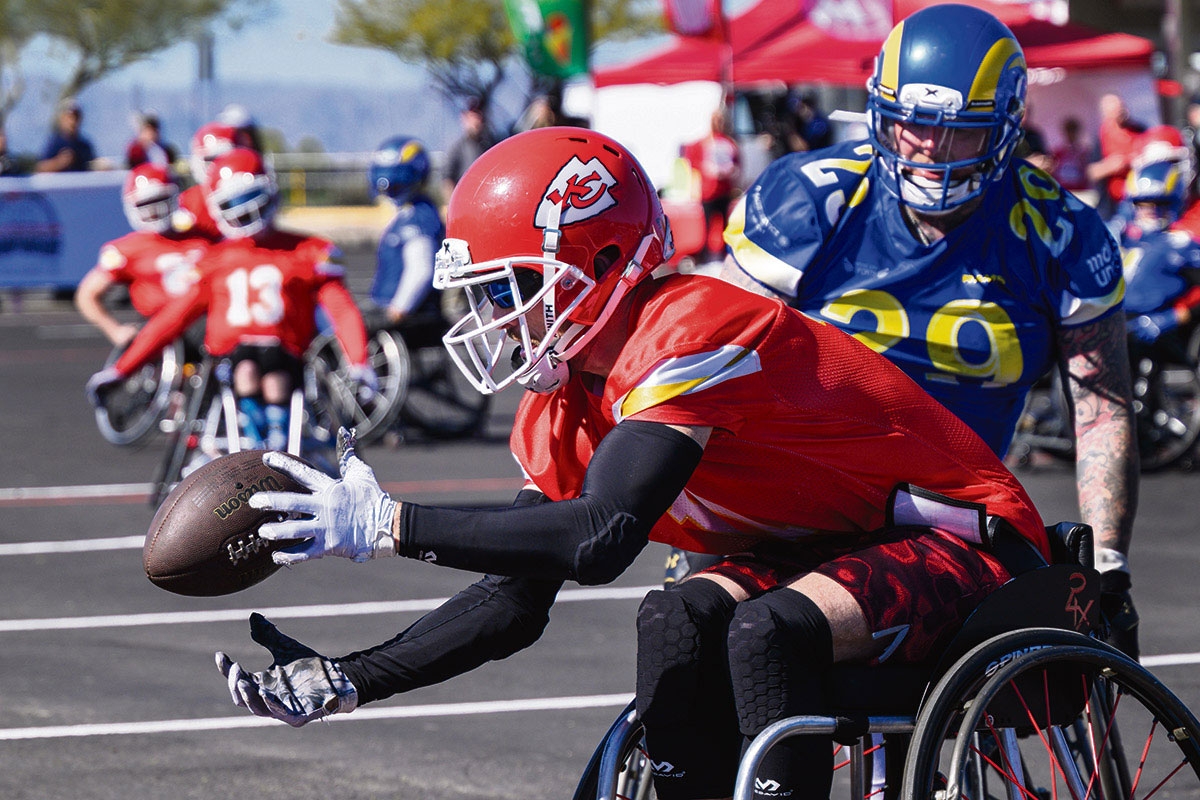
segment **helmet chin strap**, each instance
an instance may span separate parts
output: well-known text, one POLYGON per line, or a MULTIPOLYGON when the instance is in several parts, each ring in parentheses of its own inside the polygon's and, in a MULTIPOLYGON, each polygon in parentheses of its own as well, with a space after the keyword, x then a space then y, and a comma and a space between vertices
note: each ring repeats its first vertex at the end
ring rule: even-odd
MULTIPOLYGON (((641 263, 655 239, 654 234, 649 234, 643 238, 635 255, 627 264, 596 322, 589 326, 571 324, 565 327, 548 350, 516 381, 527 389, 540 393, 553 392, 569 378, 568 360, 575 356, 595 335, 611 317, 614 311, 628 291, 639 282, 645 270, 641 263)), ((519 349, 513 356, 519 355, 519 349)))

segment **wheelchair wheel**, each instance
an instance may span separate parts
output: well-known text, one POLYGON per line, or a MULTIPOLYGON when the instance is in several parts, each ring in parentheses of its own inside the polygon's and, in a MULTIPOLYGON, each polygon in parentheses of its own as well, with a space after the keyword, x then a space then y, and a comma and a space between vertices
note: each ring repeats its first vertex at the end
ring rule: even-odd
POLYGON ((209 379, 213 366, 207 359, 197 370, 186 376, 183 382, 180 401, 172 405, 169 418, 164 418, 163 425, 167 432, 167 441, 163 457, 152 479, 150 495, 148 501, 151 508, 157 508, 181 477, 190 455, 196 451, 199 443, 200 425, 199 417, 206 398, 211 397, 209 379))
POLYGON ((1142 666, 1102 643, 1071 631, 1031 628, 994 637, 963 656, 935 685, 919 712, 905 767, 901 797, 913 800, 968 798, 972 800, 1068 797, 1078 800, 1135 800, 1152 796, 1195 797, 1200 793, 1200 725, 1182 703, 1142 666))
POLYGON ((334 336, 328 335, 320 337, 309 350, 307 361, 311 366, 330 418, 338 424, 355 428, 359 443, 367 444, 381 438, 395 419, 405 400, 409 383, 409 353, 402 336, 392 331, 379 329, 368 340, 368 359, 379 380, 379 391, 369 400, 363 401, 358 395, 355 386, 348 380, 344 355, 334 336))
POLYGON ((453 363, 444 348, 440 346, 419 347, 411 351, 411 374, 408 393, 400 410, 400 417, 403 422, 418 428, 431 437, 444 439, 464 437, 475 433, 483 426, 490 404, 490 396, 479 393, 453 363))
POLYGON ((1035 453, 1044 453, 1059 461, 1072 461, 1076 458, 1073 425, 1061 378, 1056 369, 1050 375, 1037 382, 1028 393, 1009 452, 1020 466, 1030 466, 1033 462, 1035 453))
POLYGON ((1160 362, 1149 357, 1137 358, 1131 366, 1133 374, 1133 396, 1136 418, 1138 443, 1142 470, 1150 472, 1170 466, 1191 452, 1200 436, 1200 376, 1195 368, 1185 364, 1160 362))
MULTIPOLYGON (((142 443, 155 431, 170 403, 172 392, 178 388, 184 360, 184 347, 182 341, 176 341, 164 347, 161 354, 106 394, 103 407, 95 409, 96 424, 103 438, 113 445, 125 447, 142 443)), ((112 366, 126 349, 122 347, 112 349, 105 363, 106 367, 112 366)))
POLYGON ((631 701, 605 735, 591 757, 573 796, 573 800, 646 800, 654 797, 650 763, 645 751, 642 725, 637 719, 634 705, 631 701))

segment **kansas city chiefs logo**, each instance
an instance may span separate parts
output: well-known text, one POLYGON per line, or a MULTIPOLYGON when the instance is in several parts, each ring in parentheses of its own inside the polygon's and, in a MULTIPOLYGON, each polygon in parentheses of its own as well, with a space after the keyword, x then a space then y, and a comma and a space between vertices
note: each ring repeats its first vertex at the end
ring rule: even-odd
POLYGON ((598 158, 592 158, 586 164, 577 157, 572 157, 570 161, 562 167, 546 190, 536 212, 534 224, 541 229, 546 227, 552 207, 561 207, 562 213, 559 223, 563 227, 595 216, 617 204, 611 190, 618 183, 598 158))

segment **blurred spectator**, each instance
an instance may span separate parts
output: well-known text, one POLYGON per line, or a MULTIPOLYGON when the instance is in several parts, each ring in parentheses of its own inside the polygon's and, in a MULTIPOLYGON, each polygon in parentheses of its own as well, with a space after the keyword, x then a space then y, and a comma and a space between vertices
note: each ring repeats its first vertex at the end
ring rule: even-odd
POLYGON ((463 135, 449 148, 444 177, 445 201, 448 202, 453 189, 468 167, 485 151, 495 144, 495 140, 486 123, 486 107, 482 99, 472 96, 460 116, 463 135))
POLYGON ((1015 152, 1016 156, 1024 159, 1036 167, 1046 172, 1051 172, 1053 167, 1053 160, 1040 128, 1032 124, 1030 117, 1030 109, 1027 104, 1026 113, 1022 125, 1022 137, 1015 152))
POLYGON ((176 159, 177 153, 174 147, 162 141, 160 121, 156 113, 148 112, 140 115, 137 135, 126 148, 126 167, 131 168, 144 163, 151 163, 166 168, 171 168, 176 159))
POLYGON ((792 119, 792 129, 788 132, 790 152, 807 151, 823 148, 833 144, 833 133, 827 117, 820 110, 815 92, 809 90, 794 96, 789 96, 788 104, 792 119))
POLYGON ((1101 118, 1099 130, 1100 159, 1090 164, 1088 168, 1088 178, 1101 189, 1098 210, 1105 219, 1112 216, 1124 195, 1125 180, 1128 173, 1137 138, 1145 130, 1145 126, 1130 118, 1127 106, 1120 96, 1110 93, 1101 98, 1099 106, 1101 118))
POLYGON ((85 171, 96 157, 92 143, 81 132, 82 110, 75 98, 65 98, 58 105, 55 126, 43 149, 43 153, 35 168, 37 172, 85 171))
MULTIPOLYGON (((1186 125, 1184 132, 1187 144, 1192 152, 1194 164, 1200 165, 1200 94, 1195 94, 1190 99, 1185 112, 1185 121, 1186 125)), ((1200 168, 1197 169, 1194 181, 1200 184, 1200 168)), ((1200 185, 1194 187, 1200 190, 1200 185)))
POLYGON ((706 232, 705 247, 699 256, 701 264, 723 258, 725 250, 723 235, 729 208, 734 199, 740 171, 740 153, 737 143, 728 135, 727 117, 724 108, 718 108, 711 114, 709 134, 703 139, 684 145, 681 154, 699 176, 700 198, 704 212, 706 232))
POLYGON ((4 128, 0 126, 0 175, 13 175, 19 173, 19 167, 16 160, 9 151, 6 132, 4 128))
POLYGON ((1092 146, 1083 136, 1082 124, 1077 117, 1068 117, 1062 122, 1063 143, 1053 151, 1053 167, 1052 174, 1063 187, 1073 192, 1087 191, 1092 185, 1087 177, 1088 165, 1092 158, 1092 146))
POLYGON ((554 107, 553 100, 550 96, 542 94, 535 97, 529 104, 513 125, 512 132, 514 134, 537 128, 548 127, 560 124, 558 110, 554 107))

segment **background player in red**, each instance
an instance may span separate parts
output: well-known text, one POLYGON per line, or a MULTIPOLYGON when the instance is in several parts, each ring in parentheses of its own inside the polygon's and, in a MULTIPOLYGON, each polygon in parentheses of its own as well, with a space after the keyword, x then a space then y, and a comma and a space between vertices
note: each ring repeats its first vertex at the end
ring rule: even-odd
POLYGON ((178 212, 173 220, 174 226, 179 230, 207 237, 213 241, 221 239, 223 235, 208 207, 205 196, 208 168, 216 158, 230 152, 237 146, 238 132, 235 127, 219 122, 204 124, 194 133, 190 143, 189 164, 194 185, 183 191, 180 197, 178 212))
POLYGON ((178 207, 179 188, 173 176, 164 167, 145 162, 130 171, 123 186, 122 202, 126 217, 134 231, 101 246, 97 263, 83 278, 75 294, 75 303, 82 316, 101 330, 109 341, 119 346, 129 343, 139 330, 137 325, 118 321, 105 306, 104 297, 114 286, 127 285, 132 306, 142 317, 149 318, 171 299, 184 293, 196 279, 196 266, 210 243, 208 239, 175 231, 172 226, 172 218, 178 207))
MULTIPOLYGON (((653 276, 672 251, 669 228, 653 186, 628 150, 602 134, 573 128, 541 128, 508 138, 480 157, 459 181, 448 205, 447 236, 435 272, 435 286, 465 290, 470 310, 444 337, 461 369, 485 394, 515 383, 525 386, 510 444, 528 479, 513 509, 448 509, 394 501, 380 489, 372 470, 347 447, 338 481, 282 453, 268 453, 263 462, 295 476, 314 493, 258 493, 250 505, 297 513, 289 521, 261 526, 265 539, 301 540, 273 556, 281 564, 333 555, 359 560, 398 555, 490 575, 386 644, 330 660, 286 637, 260 616, 252 617, 252 635, 276 656, 271 669, 252 673, 218 653, 235 704, 295 725, 457 674, 531 644, 539 636, 562 581, 605 584, 619 576, 651 539, 714 553, 741 553, 667 591, 650 592, 639 613, 637 700, 652 760, 676 766, 655 778, 659 798, 727 797, 732 790, 741 744, 779 716, 822 711, 821 679, 837 660, 919 660, 947 639, 985 595, 1047 553, 1046 533, 1029 497, 984 441, 889 362, 839 331, 719 279, 695 275, 653 276), (774 669, 782 687, 761 686, 751 672, 774 669), (896 491, 903 480, 955 499, 896 491), (988 514, 998 531, 991 550, 980 537, 988 514)), ((826 796, 832 771, 830 744, 809 739, 767 767, 785 796, 826 796)))
POLYGON ((91 395, 132 372, 200 316, 206 315, 205 345, 211 356, 233 360, 233 388, 243 412, 265 437, 267 446, 276 450, 286 446, 287 405, 293 388, 302 378, 302 356, 316 334, 315 312, 319 303, 329 315, 354 372, 351 377, 370 389, 378 385, 366 359, 366 334, 359 311, 343 281, 344 269, 335 261, 340 252, 329 240, 279 230, 272 225, 279 192, 259 153, 239 147, 217 158, 210 167, 206 189, 208 208, 225 239, 208 250, 200 279, 190 290, 153 317, 114 366, 94 375, 88 386, 91 395), (261 420, 256 406, 259 396, 263 403, 261 420))

